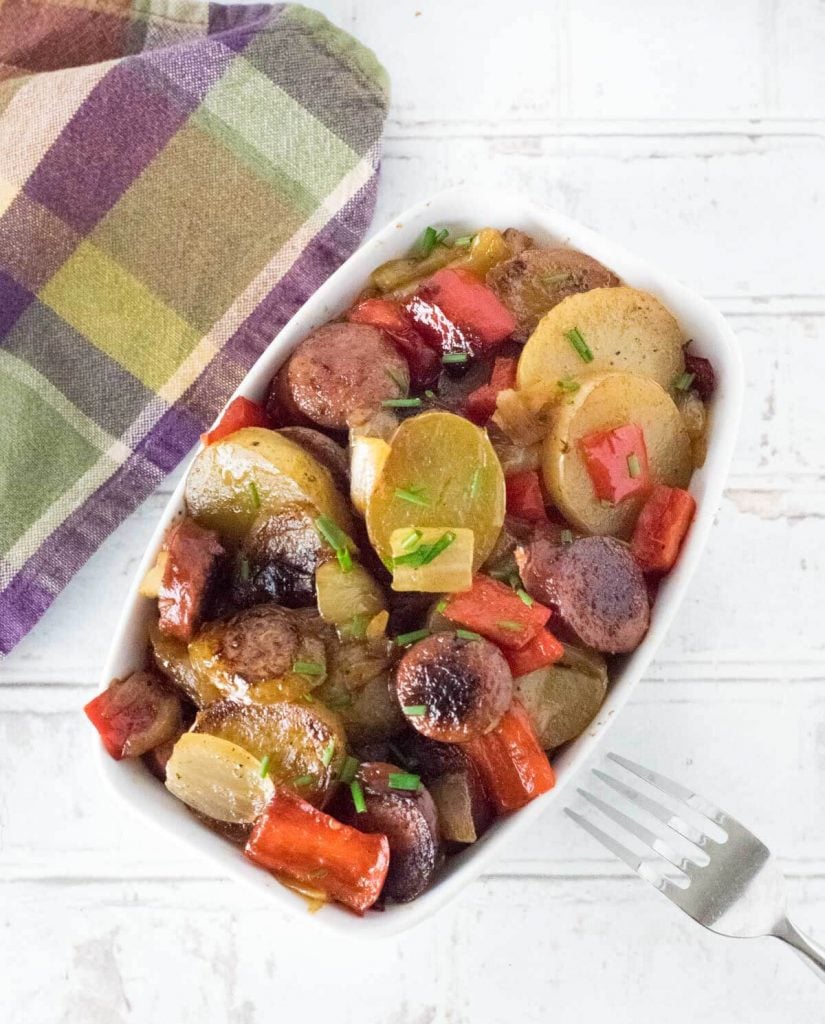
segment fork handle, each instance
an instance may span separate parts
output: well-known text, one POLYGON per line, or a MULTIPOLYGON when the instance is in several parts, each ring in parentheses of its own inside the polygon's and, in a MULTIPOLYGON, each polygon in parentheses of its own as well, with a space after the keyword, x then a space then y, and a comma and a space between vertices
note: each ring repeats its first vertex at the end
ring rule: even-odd
POLYGON ((821 980, 825 981, 825 946, 816 942, 802 932, 786 917, 779 924, 773 933, 776 937, 789 944, 821 980))

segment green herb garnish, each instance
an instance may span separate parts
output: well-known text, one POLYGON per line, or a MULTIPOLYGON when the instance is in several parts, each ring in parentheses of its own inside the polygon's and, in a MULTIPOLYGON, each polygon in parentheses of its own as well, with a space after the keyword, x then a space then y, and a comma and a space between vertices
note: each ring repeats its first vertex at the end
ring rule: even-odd
POLYGON ((573 542, 573 535, 571 529, 562 529, 560 537, 562 544, 569 544, 573 542))
POLYGON ((350 552, 350 539, 337 525, 333 520, 326 516, 321 516, 315 519, 315 524, 324 539, 334 550, 342 572, 349 572, 352 568, 352 560, 350 552))
POLYGON ((420 788, 420 776, 416 774, 401 772, 392 772, 388 774, 388 785, 390 789, 415 792, 420 788))
POLYGON ((261 761, 260 768, 260 778, 265 778, 269 775, 270 759, 270 755, 265 755, 261 761))
POLYGON ((355 776, 359 766, 359 762, 355 757, 348 755, 341 769, 339 779, 342 783, 347 784, 351 783, 355 776))
POLYGON ((574 393, 578 391, 581 385, 579 381, 572 377, 568 376, 557 381, 558 388, 564 392, 569 393, 574 393))
POLYGON ((446 240, 449 233, 447 229, 442 229, 438 230, 429 225, 424 231, 417 245, 417 252, 420 257, 425 258, 430 255, 436 246, 446 240))
POLYGON ((404 634, 400 634, 396 636, 394 641, 397 646, 408 646, 420 640, 427 638, 430 634, 430 629, 423 628, 418 630, 409 632, 404 634))
POLYGON ((261 499, 259 490, 256 483, 253 481, 249 481, 248 487, 252 500, 253 507, 256 509, 260 509, 261 505, 261 499))
POLYGON ((424 497, 423 488, 419 487, 405 488, 407 489, 399 488, 395 489, 395 497, 406 502, 424 507, 427 507, 429 504, 428 500, 424 497))
POLYGON ((415 550, 394 559, 394 566, 409 566, 416 568, 429 564, 456 540, 456 533, 448 531, 432 544, 420 544, 415 550))
POLYGON ((350 783, 350 789, 355 809, 358 814, 366 812, 366 804, 362 787, 359 780, 353 779, 350 783))
POLYGON ((500 628, 514 632, 520 632, 523 628, 522 624, 513 620, 497 620, 496 625, 500 628))
POLYGON ((673 388, 679 391, 687 392, 691 387, 695 379, 695 374, 687 372, 684 372, 677 377, 676 377, 673 383, 673 388))
POLYGON ((462 629, 456 629, 456 636, 462 639, 469 640, 481 640, 481 635, 473 631, 462 629))
POLYGON ((436 611, 443 614, 447 607, 447 600, 440 600, 436 606, 436 611))
POLYGON ((335 741, 333 738, 324 749, 321 756, 321 762, 324 767, 329 767, 330 764, 334 755, 335 747, 335 741))
POLYGON ((481 472, 480 468, 476 468, 473 474, 470 486, 470 494, 471 498, 476 498, 478 494, 480 483, 480 478, 481 472))
POLYGON ((240 559, 239 566, 239 573, 241 580, 248 581, 251 574, 249 560, 245 556, 240 559))
POLYGON ((410 706, 404 706, 402 709, 404 714, 409 717, 424 717, 427 713, 427 705, 412 705, 410 706))
POLYGON ((388 367, 385 371, 388 378, 396 385, 403 395, 407 394, 409 389, 407 384, 402 380, 399 379, 388 367))
POLYGON ((311 784, 314 780, 314 776, 311 774, 307 774, 296 778, 292 781, 295 786, 305 786, 311 784))
POLYGON ((324 665, 320 663, 311 661, 302 661, 298 660, 293 663, 292 670, 296 674, 311 676, 319 676, 324 675, 326 670, 324 665))
POLYGON ((402 398, 386 399, 381 402, 382 407, 387 408, 419 408, 422 404, 422 399, 417 397, 412 398, 402 398))
POLYGON ((400 543, 403 550, 408 550, 414 547, 422 538, 423 534, 420 530, 415 529, 400 543))
POLYGON ((592 352, 577 327, 565 332, 565 336, 570 343, 584 362, 589 363, 593 361, 594 357, 592 352))
POLYGON ((516 590, 517 595, 523 603, 529 607, 534 604, 534 600, 522 587, 516 590))
POLYGON ((468 247, 471 245, 475 236, 473 235, 467 235, 465 236, 461 236, 455 239, 453 246, 461 248, 468 247))
POLYGON ((639 459, 635 453, 630 453, 627 458, 627 465, 630 478, 638 478, 641 474, 641 467, 639 459))
POLYGON ((427 399, 435 399, 436 395, 435 394, 432 390, 428 389, 426 390, 425 390, 424 394, 427 399))
POLYGON ((451 352, 442 356, 442 364, 462 364, 467 362, 469 358, 468 353, 456 352, 451 352))

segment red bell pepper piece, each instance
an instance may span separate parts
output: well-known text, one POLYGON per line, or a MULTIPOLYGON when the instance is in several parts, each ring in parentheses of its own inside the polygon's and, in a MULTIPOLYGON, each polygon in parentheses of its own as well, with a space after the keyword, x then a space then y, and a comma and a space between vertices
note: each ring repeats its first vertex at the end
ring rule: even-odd
POLYGON ((84 712, 98 731, 108 753, 115 759, 140 756, 178 736, 183 728, 181 706, 179 698, 148 672, 138 671, 123 680, 114 679, 107 689, 85 705, 84 712))
POLYGON ((504 584, 482 574, 476 574, 470 590, 453 594, 447 601, 443 614, 453 623, 480 634, 506 650, 516 650, 524 647, 540 633, 551 615, 550 609, 536 602, 526 604, 517 593, 504 584))
POLYGON ((650 490, 650 475, 643 429, 635 424, 627 424, 610 430, 597 432, 580 440, 579 444, 584 456, 586 467, 593 483, 597 497, 613 503, 617 503, 632 495, 650 490))
POLYGON ((463 268, 446 267, 438 271, 424 283, 416 296, 406 304, 405 308, 414 322, 433 344, 440 344, 443 351, 488 351, 512 334, 516 326, 514 317, 493 292, 471 272, 463 268))
POLYGON ((438 353, 428 345, 416 330, 399 304, 389 299, 371 298, 359 303, 348 311, 347 318, 350 322, 375 326, 384 331, 392 340, 409 365, 411 385, 415 389, 426 387, 435 382, 439 376, 441 365, 438 353))
POLYGON ((476 389, 467 396, 463 412, 466 418, 479 425, 484 425, 495 412, 497 396, 500 391, 515 387, 517 361, 512 358, 497 357, 495 361, 490 382, 476 389))
POLYGON ((519 809, 541 794, 552 789, 555 783, 554 772, 545 752, 541 748, 526 712, 515 700, 494 730, 473 738, 466 746, 467 753, 478 768, 493 803, 499 814, 519 809))
POLYGON ((248 427, 269 427, 269 421, 264 407, 243 396, 238 396, 231 401, 211 430, 201 435, 201 440, 204 445, 210 445, 239 430, 248 427))
POLYGON ((176 522, 168 531, 163 548, 167 555, 162 578, 158 593, 159 629, 163 634, 188 643, 201 619, 207 598, 221 559, 225 553, 216 532, 200 526, 188 517, 176 522))
POLYGON ((680 488, 672 488, 661 484, 655 486, 639 515, 631 542, 631 551, 645 572, 667 573, 676 562, 681 545, 695 513, 696 503, 692 495, 680 488))
POLYGON ((532 522, 539 522, 548 519, 538 474, 535 470, 526 470, 505 478, 507 514, 532 522))
POLYGON ((285 789, 278 789, 263 813, 257 820, 245 848, 248 859, 287 880, 319 890, 358 913, 362 913, 375 903, 380 894, 388 872, 390 856, 388 838, 380 833, 367 834, 342 823, 285 789))
POLYGON ((507 650, 503 652, 515 679, 538 669, 555 663, 564 655, 564 646, 558 639, 545 629, 520 650, 507 650))

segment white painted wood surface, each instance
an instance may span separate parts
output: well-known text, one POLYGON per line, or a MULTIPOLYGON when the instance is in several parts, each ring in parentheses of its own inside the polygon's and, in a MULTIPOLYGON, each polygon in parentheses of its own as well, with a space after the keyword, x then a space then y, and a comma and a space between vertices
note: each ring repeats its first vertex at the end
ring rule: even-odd
MULTIPOLYGON (((392 74, 394 90, 376 224, 430 191, 466 181, 515 189, 559 207, 661 264, 715 300, 739 331, 747 365, 748 395, 736 460, 706 558, 658 660, 608 738, 611 747, 691 783, 752 825, 782 858, 799 921, 825 938, 825 391, 825 8, 821 0, 624 0, 532 0, 326 0, 315 4, 374 48, 392 74)), ((168 482, 109 540, 0 670, 0 1019, 7 1024, 166 1022, 170 1024, 250 1024, 291 1019, 386 1024, 600 1023, 811 1024, 825 1019, 825 990, 778 944, 728 941, 703 932, 553 812, 453 907, 407 936, 370 946, 334 944, 310 925, 290 925, 182 849, 167 848, 98 789, 88 728, 79 709, 92 691, 128 580, 172 482, 168 482)))

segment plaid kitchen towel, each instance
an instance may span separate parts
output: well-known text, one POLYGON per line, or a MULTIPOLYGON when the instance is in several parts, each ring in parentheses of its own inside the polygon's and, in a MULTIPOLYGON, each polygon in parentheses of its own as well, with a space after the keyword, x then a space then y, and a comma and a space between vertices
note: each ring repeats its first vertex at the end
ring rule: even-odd
POLYGON ((374 208, 380 139, 388 102, 388 79, 372 53, 314 11, 295 5, 222 6, 184 0, 0 0, 0 656, 27 632, 96 547, 184 457, 274 334, 357 245, 374 208))

